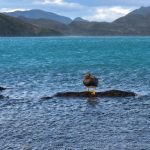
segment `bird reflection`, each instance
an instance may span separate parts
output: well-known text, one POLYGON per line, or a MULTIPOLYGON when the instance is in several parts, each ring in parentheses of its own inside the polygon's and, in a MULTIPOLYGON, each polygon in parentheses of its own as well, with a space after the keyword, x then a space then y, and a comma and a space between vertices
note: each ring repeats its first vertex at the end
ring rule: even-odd
POLYGON ((88 104, 92 106, 93 107, 95 107, 98 103, 98 99, 95 97, 91 97, 87 99, 88 104))

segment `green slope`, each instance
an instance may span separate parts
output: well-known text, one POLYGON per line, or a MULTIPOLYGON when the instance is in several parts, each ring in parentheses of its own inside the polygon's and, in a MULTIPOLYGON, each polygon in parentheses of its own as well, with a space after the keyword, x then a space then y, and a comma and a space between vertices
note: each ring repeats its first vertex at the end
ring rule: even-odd
POLYGON ((34 36, 51 35, 63 35, 58 31, 42 28, 37 26, 24 21, 19 19, 20 18, 16 18, 8 16, 4 14, 1 14, 0 12, 0 36, 34 36))

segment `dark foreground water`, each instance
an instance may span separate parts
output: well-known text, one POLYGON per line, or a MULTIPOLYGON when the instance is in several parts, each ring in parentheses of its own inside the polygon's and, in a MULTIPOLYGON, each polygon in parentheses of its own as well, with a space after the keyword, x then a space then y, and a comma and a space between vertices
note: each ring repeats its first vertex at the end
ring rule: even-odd
POLYGON ((11 98, 0 100, 0 149, 29 150, 93 150, 149 150, 150 148, 150 58, 150 37, 65 37, 57 38, 54 37, 50 38, 0 38, 0 86, 11 87, 2 94, 11 98), (58 98, 44 101, 39 99, 43 96, 50 96, 61 91, 80 91, 84 90, 82 83, 82 77, 87 71, 91 71, 100 79, 101 83, 97 90, 103 91, 110 89, 114 89, 129 90, 138 93, 138 96, 134 98, 107 98, 85 99, 64 99, 58 98))

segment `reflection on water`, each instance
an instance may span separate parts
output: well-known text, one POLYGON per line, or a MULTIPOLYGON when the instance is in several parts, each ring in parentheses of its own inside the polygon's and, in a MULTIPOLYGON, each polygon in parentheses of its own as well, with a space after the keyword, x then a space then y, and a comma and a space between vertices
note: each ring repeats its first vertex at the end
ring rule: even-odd
POLYGON ((98 98, 94 97, 89 97, 91 98, 87 98, 87 100, 88 104, 92 106, 93 107, 95 107, 98 103, 99 102, 98 98))

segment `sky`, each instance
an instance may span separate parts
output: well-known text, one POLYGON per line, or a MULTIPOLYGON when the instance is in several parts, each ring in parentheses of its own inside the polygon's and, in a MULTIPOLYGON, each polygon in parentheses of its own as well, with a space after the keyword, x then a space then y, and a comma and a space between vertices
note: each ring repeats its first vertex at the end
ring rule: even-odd
POLYGON ((77 17, 81 17, 85 19, 87 19, 91 21, 105 21, 110 22, 120 17, 124 16, 135 9, 136 9, 142 6, 150 6, 150 0, 0 0, 0 12, 8 12, 18 10, 19 10, 40 9, 56 13, 65 16, 69 17, 73 19, 77 17))

